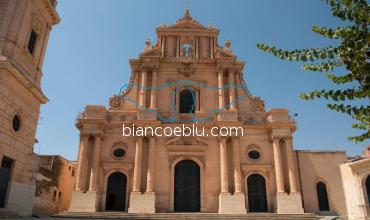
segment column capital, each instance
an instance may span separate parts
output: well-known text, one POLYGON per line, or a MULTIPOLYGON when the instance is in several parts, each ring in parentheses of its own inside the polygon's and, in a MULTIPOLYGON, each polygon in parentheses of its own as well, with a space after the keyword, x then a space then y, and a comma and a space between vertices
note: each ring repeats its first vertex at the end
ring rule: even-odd
POLYGON ((216 70, 217 72, 222 71, 226 71, 233 72, 237 71, 237 68, 231 63, 225 63, 223 64, 218 64, 216 68, 216 70))
POLYGON ((159 64, 155 62, 151 62, 149 59, 148 61, 144 61, 141 65, 141 71, 143 72, 154 71, 152 72, 156 71, 157 73, 159 66, 159 64))
POLYGON ((288 140, 292 140, 294 138, 290 135, 287 135, 282 137, 284 141, 288 140))
POLYGON ((99 133, 92 135, 94 138, 100 138, 102 141, 104 138, 104 134, 102 133, 99 133))
POLYGON ((217 137, 218 141, 222 142, 220 141, 225 141, 230 137, 228 136, 220 136, 220 135, 217 137))
POLYGON ((276 141, 280 141, 283 137, 284 136, 276 135, 271 135, 271 137, 270 137, 272 142, 276 141))
POLYGON ((221 65, 217 65, 216 70, 216 72, 220 73, 221 71, 221 74, 224 70, 223 66, 221 65))
POLYGON ((231 136, 231 139, 234 140, 240 140, 240 137, 238 136, 231 136))
POLYGON ((81 139, 85 138, 89 138, 91 135, 90 133, 81 132, 79 136, 80 136, 81 139))

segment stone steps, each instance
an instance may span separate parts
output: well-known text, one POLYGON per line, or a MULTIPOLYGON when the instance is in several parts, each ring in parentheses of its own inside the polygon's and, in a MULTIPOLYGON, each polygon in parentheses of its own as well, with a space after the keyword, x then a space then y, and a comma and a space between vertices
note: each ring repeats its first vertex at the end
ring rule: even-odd
POLYGON ((2 208, 0 208, 0 219, 13 219, 19 217, 16 214, 6 209, 2 208))
POLYGON ((265 213, 259 213, 237 214, 228 214, 206 213, 167 213, 145 214, 135 214, 123 212, 98 212, 94 213, 80 212, 64 212, 55 215, 52 217, 69 218, 81 218, 104 219, 119 219, 142 220, 154 220, 165 219, 188 220, 199 219, 212 220, 217 219, 240 220, 318 220, 323 217, 313 214, 287 214, 265 213))

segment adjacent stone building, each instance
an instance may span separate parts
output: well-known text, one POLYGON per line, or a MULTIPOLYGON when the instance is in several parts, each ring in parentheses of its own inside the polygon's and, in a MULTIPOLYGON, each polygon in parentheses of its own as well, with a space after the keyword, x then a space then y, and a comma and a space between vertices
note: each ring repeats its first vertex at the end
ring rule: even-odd
POLYGON ((57 24, 60 20, 55 9, 56 0, 0 0, 0 207, 18 214, 27 216, 31 215, 35 190, 34 172, 37 168, 37 161, 33 156, 33 149, 35 141, 35 136, 40 110, 40 105, 48 101, 42 91, 40 83, 42 76, 42 64, 44 59, 48 38, 53 25, 57 24))
POLYGON ((340 169, 342 177, 346 205, 347 207, 347 215, 349 220, 367 220, 370 215, 370 145, 366 150, 363 155, 353 158, 348 161, 340 166, 340 169))
POLYGON ((129 60, 131 68, 131 79, 125 91, 110 98, 108 108, 99 105, 88 105, 78 118, 76 125, 80 132, 76 183, 70 207, 71 212, 123 211, 131 213, 192 212, 227 213, 273 212, 283 214, 316 213, 347 216, 347 212, 342 178, 339 166, 348 161, 345 152, 331 151, 297 151, 293 149, 293 134, 297 128, 287 109, 275 109, 265 110, 264 101, 248 92, 243 74, 245 63, 239 60, 232 51, 230 41, 226 41, 223 48, 218 42, 219 30, 212 26, 205 27, 191 17, 188 9, 183 17, 170 26, 162 25, 156 29, 157 41, 153 46, 150 40, 146 41, 144 50, 137 59, 129 60), (153 135, 153 130, 145 136, 126 135, 122 125, 126 127, 141 126, 156 128, 172 128, 184 126, 204 128, 209 135, 213 128, 232 127, 242 127, 243 137, 232 131, 230 136, 190 136, 186 134, 166 136, 153 135))
POLYGON ((61 212, 68 211, 70 204, 71 197, 74 187, 76 168, 76 163, 69 161, 62 157, 57 155, 37 155, 39 160, 39 164, 38 171, 36 175, 36 188, 35 199, 33 209, 33 216, 47 216, 61 212))

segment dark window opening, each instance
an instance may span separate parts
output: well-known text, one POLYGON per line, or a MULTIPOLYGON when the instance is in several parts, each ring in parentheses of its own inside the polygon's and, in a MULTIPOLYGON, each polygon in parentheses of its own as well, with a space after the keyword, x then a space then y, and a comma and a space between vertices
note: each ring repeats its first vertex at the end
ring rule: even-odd
POLYGON ((366 180, 366 184, 367 198, 368 196, 367 200, 368 198, 368 204, 370 204, 370 175, 369 175, 366 180))
POLYGON ((113 155, 118 158, 121 158, 125 156, 126 155, 126 151, 125 150, 121 148, 118 148, 113 151, 113 155))
POLYGON ((55 191, 53 192, 53 196, 52 200, 55 201, 56 201, 56 199, 57 191, 55 191))
POLYGON ((5 156, 4 156, 2 160, 1 167, 2 168, 8 169, 11 170, 14 160, 5 156))
POLYGON ((256 160, 260 158, 260 153, 259 152, 255 150, 252 150, 248 152, 248 157, 251 159, 256 160))
POLYGON ((62 194, 62 192, 59 192, 58 197, 60 201, 62 194))
POLYGON ((20 130, 21 126, 21 121, 19 115, 14 115, 12 121, 12 127, 15 132, 18 132, 20 130))
POLYGON ((71 174, 73 178, 75 174, 75 169, 72 169, 72 173, 71 174))
POLYGON ((30 54, 33 54, 34 52, 35 47, 38 35, 37 34, 33 29, 30 34, 28 42, 28 46, 27 47, 30 54))
POLYGON ((318 182, 316 185, 317 194, 319 206, 319 211, 330 211, 328 199, 328 196, 326 187, 325 183, 321 182, 318 182))
POLYGON ((195 113, 196 103, 195 101, 196 97, 195 93, 191 90, 184 90, 180 92, 180 107, 179 112, 182 113, 195 113))

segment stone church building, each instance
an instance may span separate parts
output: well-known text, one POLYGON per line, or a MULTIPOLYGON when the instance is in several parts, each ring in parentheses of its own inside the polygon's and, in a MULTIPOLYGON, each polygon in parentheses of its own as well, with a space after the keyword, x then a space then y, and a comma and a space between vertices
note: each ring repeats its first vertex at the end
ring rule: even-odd
POLYGON ((110 98, 108 108, 98 105, 88 105, 78 118, 76 125, 80 132, 80 140, 75 188, 72 197, 70 212, 122 211, 132 213, 188 212, 235 213, 266 212, 286 214, 293 213, 326 213, 338 215, 346 215, 346 206, 339 165, 348 161, 345 152, 337 151, 298 151, 293 149, 293 134, 297 128, 295 122, 289 114, 288 110, 279 108, 265 110, 264 101, 250 93, 246 87, 249 82, 244 80, 245 62, 238 60, 232 50, 230 41, 226 41, 223 47, 218 43, 219 30, 212 26, 204 26, 192 18, 187 9, 185 15, 171 26, 163 25, 156 28, 157 41, 153 46, 150 40, 146 41, 144 50, 137 59, 130 59, 131 75, 129 85, 125 91, 110 98), (184 125, 202 127, 209 133, 213 127, 242 127, 244 136, 236 136, 234 132, 229 136, 158 136, 150 134, 146 136, 123 136, 122 125, 129 126, 176 127, 184 125))
POLYGON ((59 23, 60 19, 56 9, 57 0, 0 0, 0 219, 3 212, 7 215, 17 214, 23 216, 31 216, 36 186, 34 173, 37 169, 37 160, 34 156, 33 149, 36 142, 35 135, 40 112, 40 106, 48 101, 41 88, 41 81, 43 74, 42 67, 45 56, 49 36, 53 26, 59 23))

